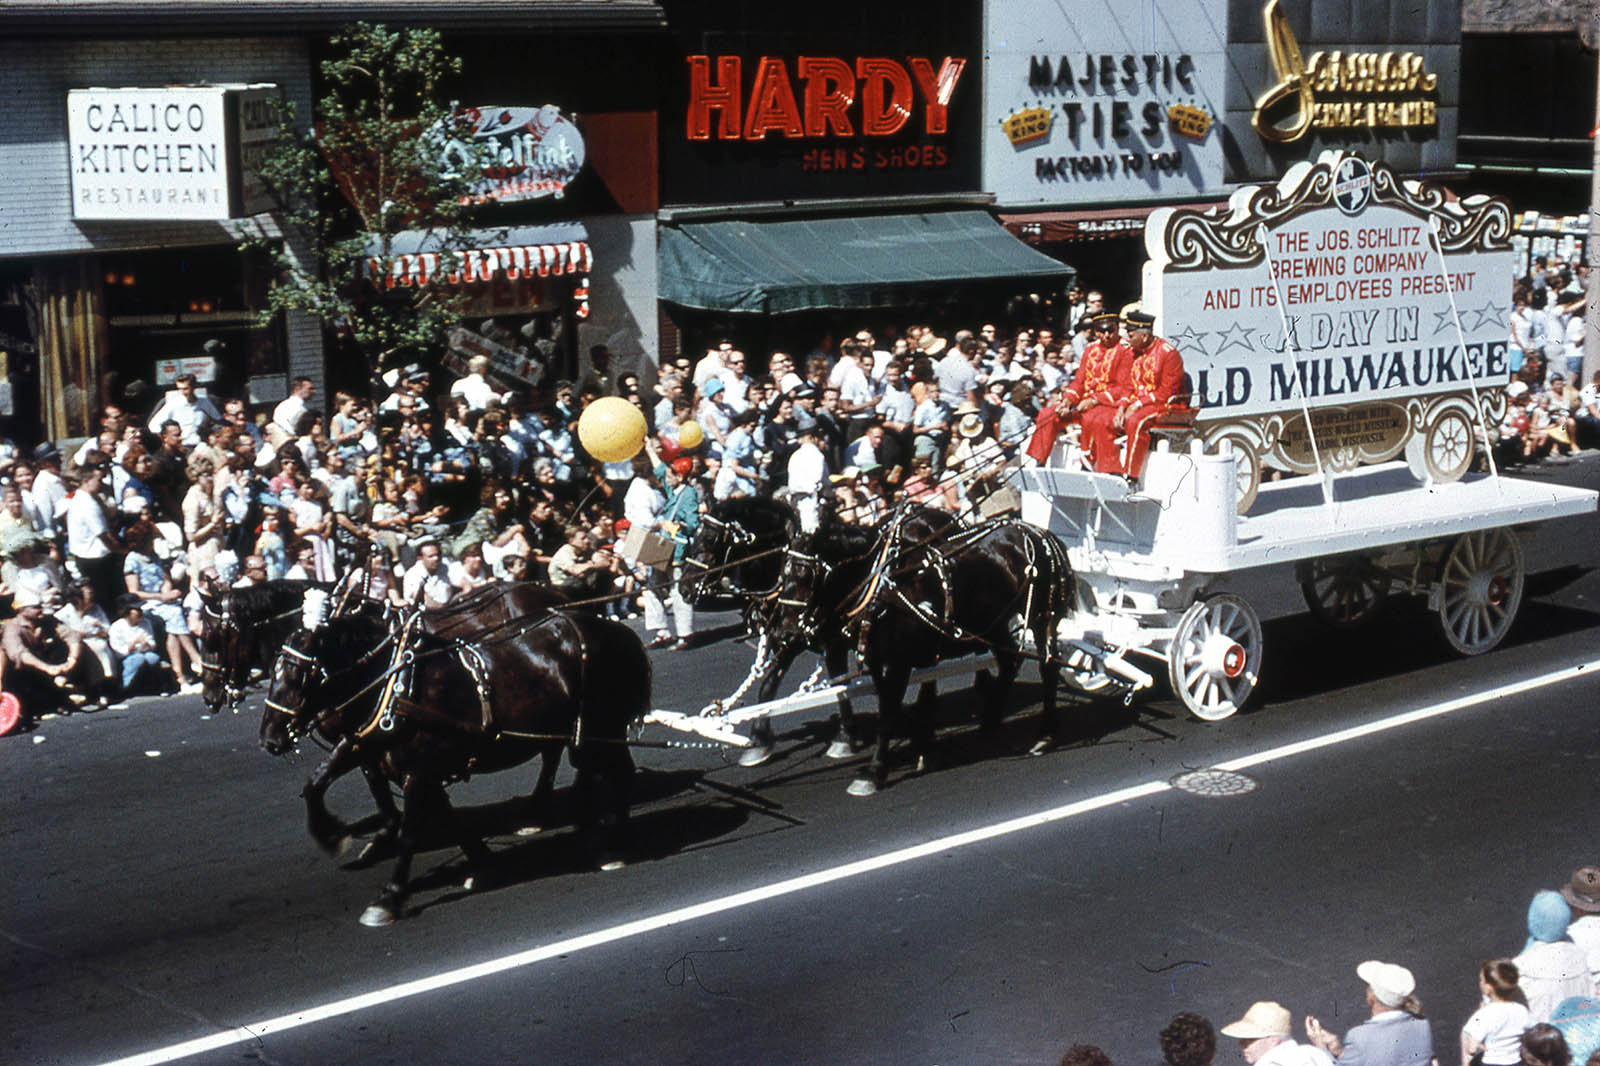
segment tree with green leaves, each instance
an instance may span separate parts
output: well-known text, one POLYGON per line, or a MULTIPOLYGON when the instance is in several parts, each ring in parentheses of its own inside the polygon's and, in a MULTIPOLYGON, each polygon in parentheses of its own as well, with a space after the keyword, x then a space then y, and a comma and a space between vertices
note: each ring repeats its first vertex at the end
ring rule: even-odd
POLYGON ((473 144, 470 122, 442 99, 445 84, 461 70, 461 59, 448 54, 437 31, 357 23, 336 33, 320 66, 322 89, 310 123, 301 123, 293 101, 280 101, 279 135, 254 166, 275 205, 274 214, 287 240, 257 230, 245 245, 266 252, 277 270, 264 315, 293 310, 309 313, 365 356, 371 374, 443 350, 447 330, 458 324, 463 297, 459 286, 385 284, 394 265, 396 242, 437 253, 447 261, 472 244, 473 186, 489 159, 488 149, 473 144))

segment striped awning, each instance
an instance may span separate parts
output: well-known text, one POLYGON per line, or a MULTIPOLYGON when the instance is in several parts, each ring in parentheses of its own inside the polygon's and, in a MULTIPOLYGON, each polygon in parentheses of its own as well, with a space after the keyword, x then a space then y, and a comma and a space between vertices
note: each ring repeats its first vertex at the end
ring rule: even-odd
POLYGON ((388 288, 434 284, 460 285, 487 282, 499 275, 511 280, 585 273, 591 268, 592 258, 587 241, 568 241, 548 244, 524 244, 470 249, 453 252, 420 252, 396 254, 388 258, 368 257, 367 266, 371 280, 388 288))

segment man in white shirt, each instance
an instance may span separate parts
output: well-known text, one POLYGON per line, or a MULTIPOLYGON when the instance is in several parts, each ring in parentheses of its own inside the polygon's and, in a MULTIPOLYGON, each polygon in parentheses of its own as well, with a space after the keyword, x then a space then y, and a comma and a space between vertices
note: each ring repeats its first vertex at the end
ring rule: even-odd
POLYGON ((455 382, 451 389, 451 395, 464 397, 473 410, 483 410, 499 399, 499 395, 487 381, 485 376, 491 363, 488 357, 480 355, 471 357, 467 362, 468 375, 455 382))
POLYGON ((304 415, 315 392, 315 386, 308 377, 294 378, 289 395, 274 408, 272 421, 292 437, 297 434, 299 419, 304 415))
POLYGON ((417 560, 405 573, 402 583, 402 594, 407 603, 428 608, 443 606, 452 596, 454 589, 446 579, 442 565, 442 552, 439 544, 434 541, 426 541, 417 547, 417 560))
POLYGON ((840 358, 830 374, 829 385, 839 389, 839 411, 846 421, 846 443, 858 439, 872 420, 877 400, 877 394, 872 382, 861 363, 863 352, 860 342, 851 337, 840 344, 840 358))
POLYGON ((196 382, 193 374, 183 374, 176 379, 174 390, 167 394, 148 422, 150 432, 159 434, 164 423, 169 420, 177 422, 182 432, 182 442, 185 448, 192 448, 200 444, 202 427, 209 421, 218 422, 223 418, 210 399, 196 395, 196 382))
POLYGON ((749 390, 754 381, 746 372, 747 357, 744 352, 734 349, 723 353, 723 368, 717 372, 725 387, 725 399, 734 414, 739 414, 750 407, 749 390))
POLYGON ((788 486, 804 532, 815 532, 818 522, 820 496, 826 480, 827 461, 819 445, 820 436, 816 423, 798 429, 799 445, 790 457, 787 466, 788 486))
POLYGON ((33 505, 40 513, 48 513, 53 516, 53 529, 61 529, 68 493, 67 487, 60 475, 61 456, 55 445, 47 441, 37 446, 33 452, 34 479, 30 489, 33 505))

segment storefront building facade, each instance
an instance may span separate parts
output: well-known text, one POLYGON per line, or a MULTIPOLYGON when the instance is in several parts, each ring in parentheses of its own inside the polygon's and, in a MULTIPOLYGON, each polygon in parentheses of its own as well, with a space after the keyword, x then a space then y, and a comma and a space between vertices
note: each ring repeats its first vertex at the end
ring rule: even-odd
POLYGON ((989 0, 985 28, 984 182, 1009 230, 1079 269, 1081 285, 1104 288, 1109 303, 1137 298, 1145 253, 1143 220, 1155 207, 1220 205, 1240 183, 1277 180, 1295 162, 1314 159, 1326 149, 1354 149, 1409 174, 1454 167, 1461 23, 1453 5, 1437 0, 1418 9, 1384 0, 1332 7, 1296 0, 1181 0, 1156 7, 1015 5, 989 0))
POLYGON ((228 37, 197 42, 174 37, 134 41, 86 32, 64 36, 11 35, 0 47, 0 87, 9 103, 10 136, 0 145, 0 233, 0 346, 6 353, 11 429, 20 439, 75 437, 92 432, 97 408, 107 402, 152 407, 179 372, 194 372, 202 385, 227 395, 280 394, 287 375, 321 375, 323 341, 318 324, 300 315, 260 324, 267 276, 260 261, 239 251, 241 171, 237 154, 239 111, 218 85, 255 86, 306 105, 311 97, 306 47, 296 39, 228 37), (142 92, 95 91, 141 86, 142 92))
POLYGON ((716 338, 753 346, 827 350, 838 330, 939 317, 960 308, 978 315, 1023 291, 1061 291, 1071 271, 1031 251, 998 228, 989 213, 981 172, 982 12, 980 0, 937 0, 928 4, 782 3, 756 8, 729 0, 666 2, 671 50, 664 64, 660 143, 663 193, 659 255, 665 355, 675 343, 691 351, 716 338))

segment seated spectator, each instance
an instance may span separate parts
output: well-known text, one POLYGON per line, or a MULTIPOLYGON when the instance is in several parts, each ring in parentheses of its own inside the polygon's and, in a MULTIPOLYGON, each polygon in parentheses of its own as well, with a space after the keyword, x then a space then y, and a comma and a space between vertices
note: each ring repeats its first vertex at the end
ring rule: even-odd
POLYGON ((167 660, 175 676, 184 684, 184 693, 199 692, 201 661, 197 645, 189 631, 181 605, 182 593, 176 586, 167 570, 153 554, 154 527, 147 519, 136 524, 128 530, 128 551, 124 563, 126 592, 143 602, 143 608, 160 627, 165 641, 167 660))
POLYGON ((108 627, 109 646, 120 658, 121 695, 125 697, 149 693, 169 693, 177 690, 178 686, 157 652, 158 642, 154 628, 145 617, 140 598, 130 593, 123 596, 118 604, 118 619, 108 627))
POLYGON ((1216 1051, 1216 1033, 1210 1022, 1202 1016, 1189 1012, 1183 1012, 1174 1016, 1160 1034, 1159 1040, 1164 1062, 1169 1066, 1210 1066, 1216 1051))
POLYGON ((61 626, 77 635, 86 650, 95 656, 105 677, 114 679, 120 672, 109 643, 109 630, 111 622, 106 613, 94 600, 93 587, 85 583, 79 583, 72 588, 66 601, 53 612, 61 626))
POLYGON ((1527 918, 1529 938, 1522 952, 1513 960, 1520 974, 1519 984, 1527 1000, 1528 1008, 1535 1023, 1548 1022, 1557 1005, 1570 996, 1589 996, 1594 990, 1586 954, 1566 935, 1571 919, 1571 909, 1560 893, 1541 890, 1530 903, 1527 918))
POLYGON ((1068 1048, 1059 1061, 1058 1066, 1113 1066, 1112 1060, 1102 1049, 1094 1045, 1076 1044, 1068 1048))
POLYGON ((450 562, 447 568, 447 580, 459 594, 468 593, 487 584, 493 579, 485 563, 482 547, 476 543, 471 543, 461 552, 459 560, 450 562))
POLYGON ((1522 1033, 1520 1041, 1520 1060, 1523 1066, 1571 1066, 1571 1055, 1563 1034, 1554 1026, 1547 1023, 1536 1023, 1522 1033))
POLYGON ((1592 995, 1600 998, 1600 866, 1588 865, 1575 870, 1568 884, 1561 889, 1561 894, 1577 917, 1568 926, 1567 935, 1585 952, 1593 985, 1592 995))
POLYGON ((306 582, 317 582, 316 569, 315 550, 309 543, 301 542, 295 549, 294 560, 282 577, 286 580, 306 582))
POLYGON ((105 706, 113 694, 94 654, 85 654, 80 637, 46 613, 39 597, 28 590, 17 593, 12 604, 17 614, 5 623, 0 639, 6 660, 3 686, 17 698, 25 721, 33 721, 45 715, 97 702, 105 706))
POLYGON ((574 524, 568 531, 566 543, 556 551, 547 568, 551 585, 577 599, 596 598, 610 593, 616 581, 616 560, 609 551, 596 551, 589 530, 574 524))
POLYGON ((1476 1058, 1485 1066, 1513 1066, 1520 1063, 1520 1035, 1531 1022, 1526 999, 1519 986, 1518 967, 1510 959, 1496 959, 1484 963, 1479 970, 1479 989, 1483 1003, 1463 1026, 1460 1036, 1461 1066, 1470 1066, 1476 1058))
POLYGON ((1431 1030, 1414 995, 1415 978, 1404 966, 1368 960, 1357 967, 1357 975, 1366 983, 1365 998, 1370 1020, 1351 1028, 1342 1040, 1322 1027, 1318 1018, 1307 1016, 1305 1027, 1309 1041, 1348 1066, 1428 1066, 1433 1056, 1431 1030))
POLYGON ((1292 1030, 1292 1017, 1289 1010, 1272 1001, 1258 1001, 1252 1005, 1242 1018, 1222 1028, 1221 1033, 1239 1040, 1242 1057, 1249 1066, 1327 1066, 1332 1060, 1321 1048, 1296 1043, 1290 1034, 1292 1030))
POLYGON ((442 551, 437 541, 425 540, 417 546, 417 560, 406 572, 402 581, 401 596, 406 604, 417 607, 434 608, 444 606, 453 596, 455 591, 448 581, 442 565, 442 551))

